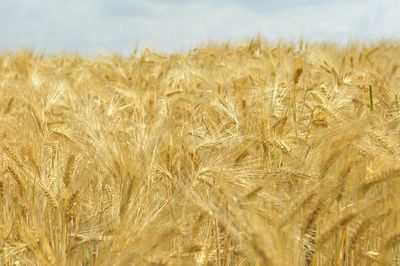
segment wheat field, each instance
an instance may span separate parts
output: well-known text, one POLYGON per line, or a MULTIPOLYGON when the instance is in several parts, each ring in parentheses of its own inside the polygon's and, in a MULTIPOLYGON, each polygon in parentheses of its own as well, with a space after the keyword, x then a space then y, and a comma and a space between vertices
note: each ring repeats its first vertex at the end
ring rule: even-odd
POLYGON ((399 92, 400 86, 400 42, 356 43, 340 46, 328 43, 270 43, 257 38, 245 43, 205 45, 185 53, 163 54, 147 49, 127 57, 116 55, 81 56, 74 54, 45 55, 30 51, 10 51, 0 53, 0 265, 328 265, 399 265, 400 219, 400 156, 399 92))

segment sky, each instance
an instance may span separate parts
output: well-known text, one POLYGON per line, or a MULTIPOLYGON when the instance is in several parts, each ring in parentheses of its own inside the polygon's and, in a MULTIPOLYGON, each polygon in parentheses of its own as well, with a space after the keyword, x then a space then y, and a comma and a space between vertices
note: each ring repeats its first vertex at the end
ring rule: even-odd
POLYGON ((77 52, 83 54, 112 53, 129 54, 136 48, 150 47, 158 51, 167 53, 184 51, 209 42, 227 42, 234 43, 244 40, 248 40, 258 35, 272 42, 283 41, 296 41, 302 38, 311 41, 329 41, 345 44, 350 41, 378 41, 382 39, 400 39, 400 0, 205 0, 201 1, 189 0, 67 0, 0 0, 0 50, 29 49, 46 53, 67 52, 77 52))

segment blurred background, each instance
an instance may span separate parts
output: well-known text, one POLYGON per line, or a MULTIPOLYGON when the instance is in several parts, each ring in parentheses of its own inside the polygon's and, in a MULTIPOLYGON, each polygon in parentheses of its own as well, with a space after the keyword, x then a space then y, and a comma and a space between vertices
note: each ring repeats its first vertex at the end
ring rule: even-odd
POLYGON ((398 39, 400 35, 400 0, 283 0, 279 1, 247 0, 206 0, 202 1, 178 0, 98 0, 0 0, 0 50, 27 48, 46 53, 65 52, 77 52, 87 55, 92 55, 101 52, 110 53, 117 52, 127 56, 136 48, 150 47, 162 52, 175 52, 184 51, 209 42, 235 42, 249 39, 258 35, 272 42, 283 41, 296 41, 302 38, 308 41, 329 41, 345 44, 351 41, 373 41, 398 39))

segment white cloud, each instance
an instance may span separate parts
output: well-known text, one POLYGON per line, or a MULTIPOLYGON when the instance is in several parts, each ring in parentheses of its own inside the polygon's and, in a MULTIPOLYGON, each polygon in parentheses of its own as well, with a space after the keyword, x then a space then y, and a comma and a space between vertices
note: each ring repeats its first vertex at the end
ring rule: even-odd
POLYGON ((258 1, 227 1, 219 2, 214 0, 198 1, 157 1, 133 0, 98 1, 92 0, 84 1, 72 0, 68 1, 54 0, 35 1, 31 0, 17 0, 6 2, 0 0, 0 49, 10 49, 24 47, 33 47, 41 51, 45 50, 53 52, 63 50, 92 54, 100 50, 112 52, 116 51, 127 54, 137 45, 141 46, 150 45, 159 50, 165 51, 184 50, 211 40, 218 41, 236 41, 242 38, 248 38, 260 34, 271 40, 304 38, 312 40, 329 40, 344 42, 350 38, 355 39, 400 38, 400 20, 396 10, 396 0, 367 0, 310 2, 300 5, 293 5, 293 1, 283 1, 270 9, 264 5, 257 9, 258 1))

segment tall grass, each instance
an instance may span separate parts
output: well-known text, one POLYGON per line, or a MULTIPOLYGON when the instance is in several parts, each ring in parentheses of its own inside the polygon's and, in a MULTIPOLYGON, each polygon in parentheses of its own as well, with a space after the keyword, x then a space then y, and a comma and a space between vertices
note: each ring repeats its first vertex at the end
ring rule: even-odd
POLYGON ((400 43, 352 44, 342 48, 329 44, 272 44, 257 39, 245 44, 203 46, 183 54, 163 55, 150 50, 127 57, 114 55, 91 58, 59 54, 47 56, 27 51, 0 53, 0 265, 347 265, 396 264, 399 260, 400 130, 398 100, 400 84, 399 63, 400 43))

